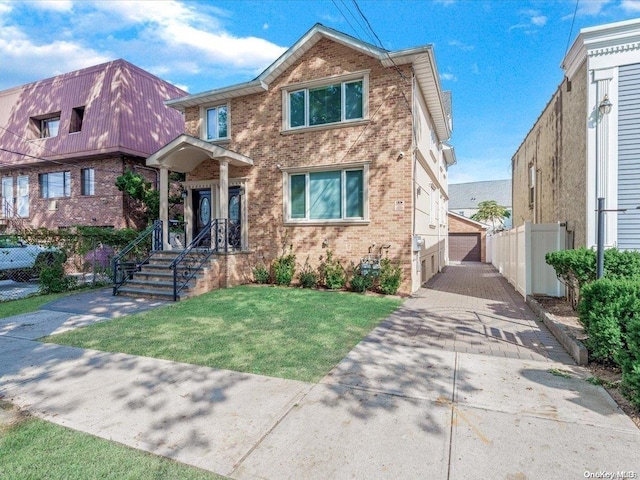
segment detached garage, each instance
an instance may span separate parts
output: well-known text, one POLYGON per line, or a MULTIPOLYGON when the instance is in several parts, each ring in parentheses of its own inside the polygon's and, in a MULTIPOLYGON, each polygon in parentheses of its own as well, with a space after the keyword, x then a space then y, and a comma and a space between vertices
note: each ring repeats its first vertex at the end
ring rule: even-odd
POLYGON ((449 260, 456 262, 465 261, 482 262, 486 262, 486 248, 485 244, 487 227, 481 223, 452 212, 448 212, 449 226, 449 260))

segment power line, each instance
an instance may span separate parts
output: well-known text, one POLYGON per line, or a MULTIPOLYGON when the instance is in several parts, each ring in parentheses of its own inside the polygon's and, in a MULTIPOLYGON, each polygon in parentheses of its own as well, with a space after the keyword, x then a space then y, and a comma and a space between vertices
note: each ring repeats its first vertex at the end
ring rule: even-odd
POLYGON ((572 35, 574 25, 577 13, 579 2, 579 0, 576 0, 575 8, 574 11, 571 25, 566 48, 564 56, 566 57, 568 50, 569 50, 570 42, 572 35))

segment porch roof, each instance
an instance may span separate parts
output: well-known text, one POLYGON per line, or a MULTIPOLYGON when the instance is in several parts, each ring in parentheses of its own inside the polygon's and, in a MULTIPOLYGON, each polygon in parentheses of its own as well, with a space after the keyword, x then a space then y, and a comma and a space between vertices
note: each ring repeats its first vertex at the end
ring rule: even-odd
POLYGON ((250 158, 222 147, 188 135, 182 134, 147 158, 146 165, 150 167, 165 167, 172 171, 185 173, 194 170, 199 164, 208 159, 219 160, 227 160, 229 164, 237 166, 252 166, 254 161, 250 158))

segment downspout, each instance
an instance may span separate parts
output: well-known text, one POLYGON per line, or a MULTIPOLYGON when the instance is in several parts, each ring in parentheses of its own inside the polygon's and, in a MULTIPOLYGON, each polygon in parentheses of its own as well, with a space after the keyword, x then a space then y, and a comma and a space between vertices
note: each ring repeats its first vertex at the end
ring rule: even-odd
MULTIPOLYGON (((420 257, 420 252, 414 253, 413 242, 416 235, 416 220, 417 198, 416 180, 417 176, 417 140, 415 115, 416 109, 416 80, 414 70, 412 66, 412 109, 411 113, 412 129, 412 146, 411 150, 412 172, 412 180, 411 184, 412 194, 412 220, 411 243, 410 252, 411 250, 412 265, 413 263, 414 254, 417 258, 416 265, 416 275, 419 270, 420 274, 419 282, 421 286, 422 276, 420 257)), ((413 284, 411 288, 413 289, 413 284)))

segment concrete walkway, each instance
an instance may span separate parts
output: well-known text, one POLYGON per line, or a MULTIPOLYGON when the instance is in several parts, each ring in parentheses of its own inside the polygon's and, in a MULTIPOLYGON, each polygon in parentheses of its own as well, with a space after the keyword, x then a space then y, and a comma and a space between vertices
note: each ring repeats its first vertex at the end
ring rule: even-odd
MULTIPOLYGON (((353 349, 318 385, 225 371, 160 360, 47 345, 26 338, 24 321, 14 316, 13 327, 0 330, 0 395, 48 420, 240 479, 366 479, 585 478, 590 473, 626 471, 640 475, 640 432, 602 389, 584 381, 589 373, 576 366, 508 284, 489 265, 471 264, 450 267, 428 284, 353 349)), ((60 307, 52 313, 54 326, 60 323, 60 307)), ((78 307, 68 316, 83 315, 78 307)))

